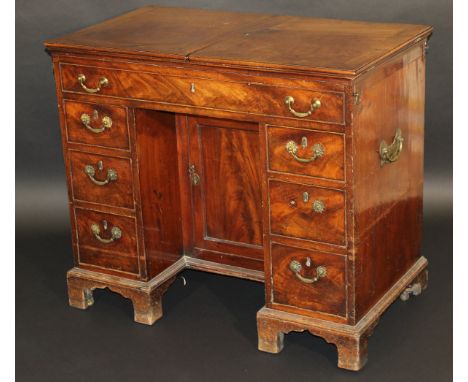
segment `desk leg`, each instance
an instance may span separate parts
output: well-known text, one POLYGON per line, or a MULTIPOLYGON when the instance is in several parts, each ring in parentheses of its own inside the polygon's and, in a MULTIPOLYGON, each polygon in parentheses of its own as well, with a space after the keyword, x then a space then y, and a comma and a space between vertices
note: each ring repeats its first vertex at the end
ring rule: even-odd
POLYGON ((121 278, 88 271, 76 268, 72 268, 67 275, 69 302, 70 306, 80 309, 86 309, 94 303, 93 292, 96 289, 102 289, 106 288, 131 300, 134 308, 134 320, 139 323, 151 325, 161 318, 163 313, 162 308, 162 297, 170 285, 175 279, 174 275, 157 286, 153 286, 149 283, 121 278))

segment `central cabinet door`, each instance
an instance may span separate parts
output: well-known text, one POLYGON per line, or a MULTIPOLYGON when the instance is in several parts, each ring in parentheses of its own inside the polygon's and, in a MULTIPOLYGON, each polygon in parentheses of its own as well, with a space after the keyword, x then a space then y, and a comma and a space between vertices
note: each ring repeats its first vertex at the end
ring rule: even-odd
MULTIPOLYGON (((189 169, 192 185, 194 223, 194 250, 201 257, 233 265, 246 266, 243 262, 253 259, 263 261, 262 191, 261 186, 262 173, 259 124, 197 117, 188 117, 190 149, 189 169)), ((263 269, 262 264, 258 264, 258 269, 263 269)))

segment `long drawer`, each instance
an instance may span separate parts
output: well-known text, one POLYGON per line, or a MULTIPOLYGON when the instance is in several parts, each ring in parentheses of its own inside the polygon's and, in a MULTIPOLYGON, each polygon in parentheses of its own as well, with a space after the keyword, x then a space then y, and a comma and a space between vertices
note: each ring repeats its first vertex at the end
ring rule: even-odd
POLYGON ((258 115, 283 117, 340 124, 344 124, 344 93, 340 92, 309 90, 298 88, 265 84, 254 82, 244 82, 226 81, 202 78, 123 70, 71 64, 61 64, 61 78, 63 91, 116 97, 134 100, 143 100, 221 110, 241 112, 258 115))

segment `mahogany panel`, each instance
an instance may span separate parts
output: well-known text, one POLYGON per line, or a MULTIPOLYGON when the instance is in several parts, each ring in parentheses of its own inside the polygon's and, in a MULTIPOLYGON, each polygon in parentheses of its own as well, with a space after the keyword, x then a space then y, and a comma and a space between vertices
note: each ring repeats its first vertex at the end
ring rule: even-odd
POLYGON ((133 209, 135 208, 133 183, 133 178, 130 159, 120 158, 69 150, 70 166, 70 172, 72 187, 73 199, 78 200, 133 209), (85 172, 86 166, 91 166, 94 171, 94 175, 85 172), (91 178, 101 182, 107 182, 107 184, 101 185, 95 184, 91 178), (116 174, 114 179, 110 174, 113 173, 116 174), (102 169, 99 168, 100 164, 102 164, 102 169))
POLYGON ((192 153, 190 160, 200 178, 199 184, 191 186, 194 197, 194 217, 195 243, 196 247, 237 254, 245 257, 263 258, 262 206, 261 183, 262 174, 259 153, 260 138, 257 124, 241 123, 237 122, 203 118, 189 118, 189 122, 192 153))
POLYGON ((195 79, 182 76, 170 76, 156 73, 144 72, 138 72, 80 65, 61 64, 62 87, 64 92, 70 92, 87 93, 79 83, 78 76, 83 73, 86 78, 85 85, 94 88, 98 87, 99 82, 102 77, 108 78, 108 86, 102 86, 100 90, 95 96, 103 95, 117 97, 177 104, 198 106, 203 108, 236 111, 259 115, 276 115, 288 118, 312 121, 320 121, 339 124, 344 124, 344 93, 336 92, 328 92, 267 85, 248 82, 228 82, 199 78, 195 79), (315 100, 321 100, 321 106, 308 116, 298 117, 291 112, 285 102, 286 96, 291 96, 295 99, 293 106, 296 111, 305 112, 311 109, 311 103, 315 100))
POLYGON ((183 253, 182 238, 182 229, 179 186, 177 141, 176 136, 175 115, 170 113, 139 109, 135 109, 136 145, 137 156, 139 165, 139 175, 141 202, 145 248, 149 277, 153 277, 180 258, 183 253))
POLYGON ((307 130, 270 126, 267 128, 268 140, 268 159, 269 169, 273 171, 340 180, 344 180, 344 135, 340 134, 327 133, 323 133, 311 130, 307 130), (306 163, 296 159, 287 147, 288 142, 294 142, 298 151, 294 153, 298 158, 307 160, 316 159, 306 163), (323 150, 323 154, 318 156, 313 145, 320 145, 323 150), (306 141, 306 145, 302 144, 306 141))
POLYGON ((78 258, 80 264, 89 264, 95 266, 101 267, 104 273, 106 268, 135 274, 139 274, 139 269, 137 251, 136 226, 136 222, 134 218, 126 217, 89 210, 75 208, 74 211, 76 226, 76 230, 78 249, 78 258), (115 226, 121 230, 121 237, 109 243, 104 243, 98 240, 93 232, 91 226, 97 224, 100 231, 100 237, 107 240, 112 238, 112 230, 115 226))
POLYGON ((66 120, 66 130, 68 142, 79 143, 97 146, 129 150, 129 140, 126 108, 118 106, 103 104, 96 104, 81 102, 75 102, 66 100, 64 103, 64 109, 66 120), (111 119, 111 125, 108 129, 105 125, 103 131, 95 132, 88 129, 81 119, 84 114, 88 115, 90 118, 89 126, 94 129, 102 130, 103 124, 103 119, 107 117, 111 119))
POLYGON ((425 63, 421 46, 411 50, 397 61, 370 74, 357 83, 357 87, 362 93, 362 101, 356 111, 353 125, 354 133, 353 141, 355 154, 354 161, 354 186, 355 241, 356 265, 355 271, 356 283, 356 309, 357 319, 363 316, 371 307, 417 260, 421 255, 420 251, 422 227, 423 162, 424 126, 424 91, 425 63), (378 152, 381 141, 392 144, 397 129, 401 130, 403 141, 402 151, 395 162, 381 165, 378 152))
POLYGON ((325 73, 340 73, 352 75, 382 60, 418 38, 426 37, 432 30, 431 26, 419 25, 374 23, 357 21, 310 18, 249 13, 224 12, 209 10, 174 8, 152 6, 143 8, 127 14, 54 40, 45 43, 49 50, 88 53, 97 51, 101 55, 126 55, 145 59, 166 58, 226 66, 240 65, 257 70, 264 67, 290 71, 301 69, 325 73))
POLYGON ((312 251, 281 245, 274 243, 272 247, 271 257, 273 273, 272 284, 273 291, 272 302, 279 304, 346 317, 347 312, 346 297, 346 257, 333 254, 312 251), (300 276, 312 281, 317 275, 317 266, 326 267, 326 275, 311 283, 306 283, 299 279, 290 267, 292 261, 298 261, 301 265, 300 276))
POLYGON ((271 233, 300 238, 339 245, 345 245, 345 195, 344 191, 316 187, 308 185, 283 182, 275 180, 269 182, 270 198, 270 215, 271 233), (323 203, 323 212, 314 211, 314 202, 323 203), (306 202, 304 198, 304 193, 308 194, 306 202))

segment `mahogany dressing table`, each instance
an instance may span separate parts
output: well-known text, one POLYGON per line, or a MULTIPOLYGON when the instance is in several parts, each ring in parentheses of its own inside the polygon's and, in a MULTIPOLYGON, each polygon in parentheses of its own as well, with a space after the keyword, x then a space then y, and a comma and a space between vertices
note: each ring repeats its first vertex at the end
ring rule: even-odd
POLYGON ((422 213, 425 50, 432 28, 420 25, 386 24, 149 6, 45 43, 53 61, 68 186, 75 267, 67 274, 70 305, 84 310, 93 304, 93 289, 106 287, 133 301, 135 321, 150 325, 162 316, 161 297, 179 272, 187 268, 265 282, 265 305, 257 314, 259 350, 274 353, 282 350, 284 333, 306 330, 337 346, 339 367, 358 371, 367 359, 367 340, 383 311, 399 296, 405 300, 420 293, 427 285, 427 261, 420 253, 422 213))

